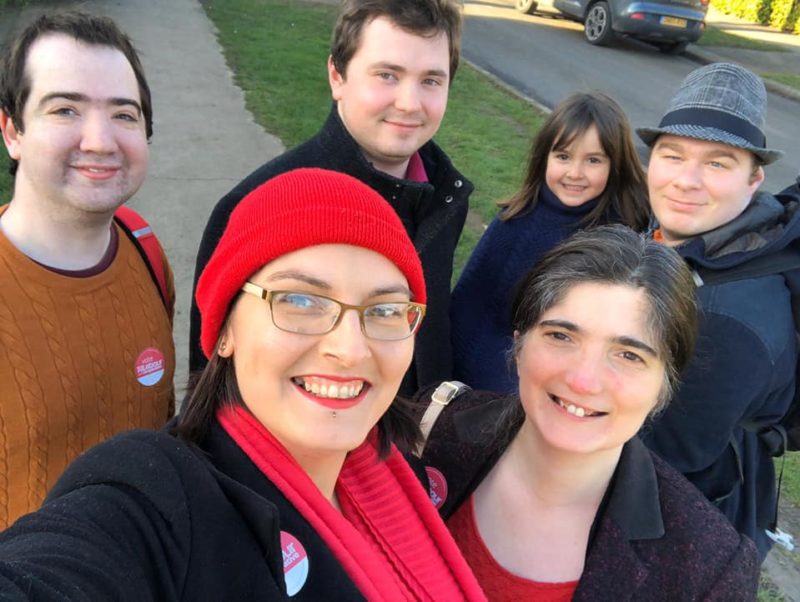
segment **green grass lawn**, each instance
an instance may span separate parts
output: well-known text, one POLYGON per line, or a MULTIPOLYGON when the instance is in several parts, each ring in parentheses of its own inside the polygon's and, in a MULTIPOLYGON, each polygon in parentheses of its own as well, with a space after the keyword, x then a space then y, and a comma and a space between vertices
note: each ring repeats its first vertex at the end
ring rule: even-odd
POLYGON ((762 574, 758 591, 757 602, 786 602, 785 598, 777 587, 772 583, 769 580, 763 572, 762 574))
MULTIPOLYGON (((783 478, 783 495, 797 506, 800 507, 800 452, 791 452, 786 455, 783 478)), ((776 473, 780 471, 782 459, 776 459, 776 473)), ((800 539, 800 533, 794 534, 800 539)))
MULTIPOLYGON (((247 106, 259 123, 290 147, 310 137, 319 129, 330 109, 330 92, 327 81, 326 62, 336 7, 288 0, 205 0, 203 5, 219 31, 219 38, 238 85, 244 90, 247 106)), ((472 180, 476 189, 470 200, 472 214, 457 249, 456 274, 460 271, 487 223, 495 213, 495 201, 511 195, 519 184, 531 141, 541 122, 543 116, 527 103, 502 90, 484 76, 462 63, 451 90, 446 117, 436 139, 448 153, 456 166, 472 180)))
POLYGON ((787 52, 787 49, 781 45, 737 35, 726 32, 709 25, 696 44, 702 46, 722 46, 755 50, 768 51, 787 52))
POLYGON ((766 72, 762 72, 760 75, 765 78, 768 78, 795 89, 800 90, 800 75, 784 73, 766 72))

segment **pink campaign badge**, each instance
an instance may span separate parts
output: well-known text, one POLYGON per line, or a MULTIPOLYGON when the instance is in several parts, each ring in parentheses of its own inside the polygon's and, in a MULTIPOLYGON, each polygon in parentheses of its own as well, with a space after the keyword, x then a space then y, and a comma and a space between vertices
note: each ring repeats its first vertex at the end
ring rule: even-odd
POLYGON ((306 552, 299 540, 289 533, 284 531, 280 531, 284 574, 287 593, 290 597, 296 595, 303 587, 307 579, 309 571, 309 560, 306 552))
POLYGON ((137 380, 143 385, 147 387, 153 386, 160 381, 165 372, 165 358, 163 353, 157 349, 152 347, 146 349, 140 353, 136 360, 134 368, 137 380))
POLYGON ((447 482, 443 474, 438 470, 430 466, 426 466, 426 472, 429 479, 430 487, 429 493, 432 502, 437 510, 446 502, 448 490, 447 482))

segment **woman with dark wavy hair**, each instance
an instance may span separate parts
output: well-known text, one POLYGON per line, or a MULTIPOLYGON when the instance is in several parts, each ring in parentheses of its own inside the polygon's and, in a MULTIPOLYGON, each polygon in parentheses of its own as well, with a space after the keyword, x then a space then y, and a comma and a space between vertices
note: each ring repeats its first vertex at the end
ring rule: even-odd
MULTIPOLYGON (((423 455, 431 481, 433 498, 490 600, 665 600, 753 600, 760 571, 753 542, 738 534, 721 514, 686 479, 646 449, 636 435, 648 417, 663 408, 694 348, 696 309, 691 272, 676 252, 622 226, 606 226, 579 233, 552 250, 521 282, 513 307, 514 354, 520 394, 507 397, 469 391, 455 397, 435 422, 423 455)), ((433 394, 443 403, 462 387, 449 383, 433 394)), ((423 418, 423 431, 429 430, 435 409, 423 418)))

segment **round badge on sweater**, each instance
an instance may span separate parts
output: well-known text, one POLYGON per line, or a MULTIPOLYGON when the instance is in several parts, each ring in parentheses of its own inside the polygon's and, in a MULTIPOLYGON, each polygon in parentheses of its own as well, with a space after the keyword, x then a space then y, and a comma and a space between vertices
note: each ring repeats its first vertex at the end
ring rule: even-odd
POLYGON ((428 466, 425 469, 429 479, 430 487, 429 492, 432 502, 437 510, 445 503, 447 498, 448 488, 447 482, 443 474, 435 468, 428 466))
POLYGON ((280 531, 284 575, 287 593, 290 597, 296 595, 303 587, 307 579, 309 571, 309 560, 305 549, 298 539, 286 531, 280 531))
POLYGON ((159 350, 150 346, 140 353, 135 362, 134 369, 137 380, 144 386, 149 387, 158 383, 164 375, 166 366, 164 354, 159 350))

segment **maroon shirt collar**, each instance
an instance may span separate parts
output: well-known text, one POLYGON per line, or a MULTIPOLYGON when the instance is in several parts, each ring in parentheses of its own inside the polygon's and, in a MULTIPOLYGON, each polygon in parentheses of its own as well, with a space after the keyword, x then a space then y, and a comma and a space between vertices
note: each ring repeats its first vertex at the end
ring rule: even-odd
POLYGON ((406 179, 412 181, 426 183, 429 181, 423 162, 418 151, 410 157, 407 168, 406 175, 406 179))

